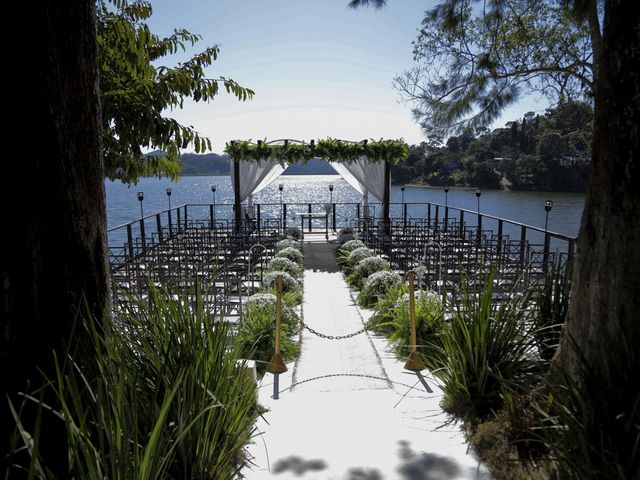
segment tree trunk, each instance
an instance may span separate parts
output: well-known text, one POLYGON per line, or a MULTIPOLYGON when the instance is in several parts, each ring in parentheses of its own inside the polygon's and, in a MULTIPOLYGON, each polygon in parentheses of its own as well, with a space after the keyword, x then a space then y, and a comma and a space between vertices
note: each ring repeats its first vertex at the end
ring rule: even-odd
POLYGON ((598 75, 595 80, 595 111, 591 177, 577 247, 573 276, 570 309, 559 351, 552 366, 575 376, 579 374, 578 355, 583 355, 588 365, 596 364, 612 347, 609 340, 625 336, 637 340, 640 336, 640 62, 640 17, 634 1, 608 0, 605 6, 605 19, 598 75))
MULTIPOLYGON (((91 312, 100 319, 106 307, 108 287, 108 270, 106 254, 104 173, 101 140, 97 49, 95 27, 95 6, 93 0, 70 2, 49 0, 41 2, 19 2, 12 7, 20 10, 10 17, 21 28, 21 39, 6 50, 12 50, 6 77, 11 82, 6 91, 12 111, 10 132, 5 137, 5 146, 12 155, 5 163, 4 189, 12 196, 5 196, 2 234, 0 275, 2 280, 0 359, 0 408, 3 454, 12 420, 7 411, 6 395, 25 390, 29 381, 38 382, 37 368, 50 375, 53 371, 52 350, 61 357, 84 299, 91 312)), ((45 429, 42 433, 43 446, 54 446, 50 458, 65 445, 63 439, 45 429)), ((74 345, 84 346, 79 334, 73 341, 74 345)), ((80 351, 80 359, 90 360, 89 353, 80 351)))

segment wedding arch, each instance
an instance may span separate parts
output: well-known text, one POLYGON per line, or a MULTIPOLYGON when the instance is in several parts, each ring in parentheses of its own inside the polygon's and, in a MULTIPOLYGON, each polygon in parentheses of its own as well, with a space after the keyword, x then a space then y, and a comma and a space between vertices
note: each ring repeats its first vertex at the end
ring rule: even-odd
POLYGON ((229 154, 231 165, 231 176, 234 193, 235 224, 238 229, 242 223, 241 204, 245 199, 252 205, 252 196, 274 182, 290 164, 307 162, 313 158, 320 158, 331 163, 335 170, 354 188, 362 194, 367 203, 369 192, 383 203, 383 223, 389 226, 390 172, 390 165, 404 161, 408 157, 409 151, 407 144, 402 140, 364 140, 359 142, 329 139, 312 140, 308 143, 299 140, 285 139, 270 141, 232 141, 226 144, 225 152, 229 154))

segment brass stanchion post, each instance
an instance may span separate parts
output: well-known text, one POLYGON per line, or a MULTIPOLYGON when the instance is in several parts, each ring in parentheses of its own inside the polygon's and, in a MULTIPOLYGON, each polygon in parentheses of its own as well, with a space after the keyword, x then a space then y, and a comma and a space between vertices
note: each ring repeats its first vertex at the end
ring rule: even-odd
POLYGON ((417 352, 417 340, 415 314, 415 294, 414 290, 415 274, 412 270, 408 274, 409 311, 411 334, 410 343, 411 351, 405 365, 405 369, 416 372, 423 370, 425 366, 421 358, 417 352))
POLYGON ((266 368, 266 371, 274 375, 273 399, 279 399, 279 374, 287 371, 287 368, 280 354, 280 338, 281 320, 282 298, 282 288, 283 278, 279 275, 276 279, 276 308, 275 331, 275 342, 274 353, 269 363, 266 368))

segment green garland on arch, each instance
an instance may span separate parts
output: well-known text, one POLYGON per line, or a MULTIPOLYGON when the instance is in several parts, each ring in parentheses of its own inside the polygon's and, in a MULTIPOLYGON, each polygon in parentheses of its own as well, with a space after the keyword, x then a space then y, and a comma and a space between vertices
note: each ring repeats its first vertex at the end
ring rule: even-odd
POLYGON ((225 151, 231 158, 249 161, 261 161, 270 157, 275 158, 282 163, 305 163, 315 157, 322 158, 330 162, 337 161, 348 163, 353 162, 365 155, 371 162, 387 161, 394 164, 404 162, 409 154, 409 149, 404 140, 370 140, 366 142, 353 143, 329 138, 318 140, 311 144, 288 143, 284 145, 267 145, 266 141, 255 143, 248 141, 236 141, 227 143, 225 151))

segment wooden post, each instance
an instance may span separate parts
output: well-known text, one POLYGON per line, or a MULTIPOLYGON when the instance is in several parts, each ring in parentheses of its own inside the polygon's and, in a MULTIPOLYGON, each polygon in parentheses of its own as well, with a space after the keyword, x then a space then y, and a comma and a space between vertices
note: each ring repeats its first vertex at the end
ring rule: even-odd
POLYGON ((235 228, 236 232, 240 231, 242 223, 241 201, 240 198, 240 170, 239 161, 236 159, 233 160, 234 184, 234 204, 235 224, 235 228))
POLYGON ((276 279, 276 307, 275 330, 274 353, 266 368, 267 372, 274 374, 274 380, 273 399, 279 399, 279 374, 287 371, 287 368, 281 356, 280 347, 281 312, 282 308, 282 276, 279 275, 276 279))
POLYGON ((415 274, 412 270, 408 274, 409 311, 411 331, 410 345, 411 351, 406 363, 405 364, 405 369, 416 372, 423 370, 425 366, 417 352, 417 340, 415 314, 415 294, 414 290, 415 274))

